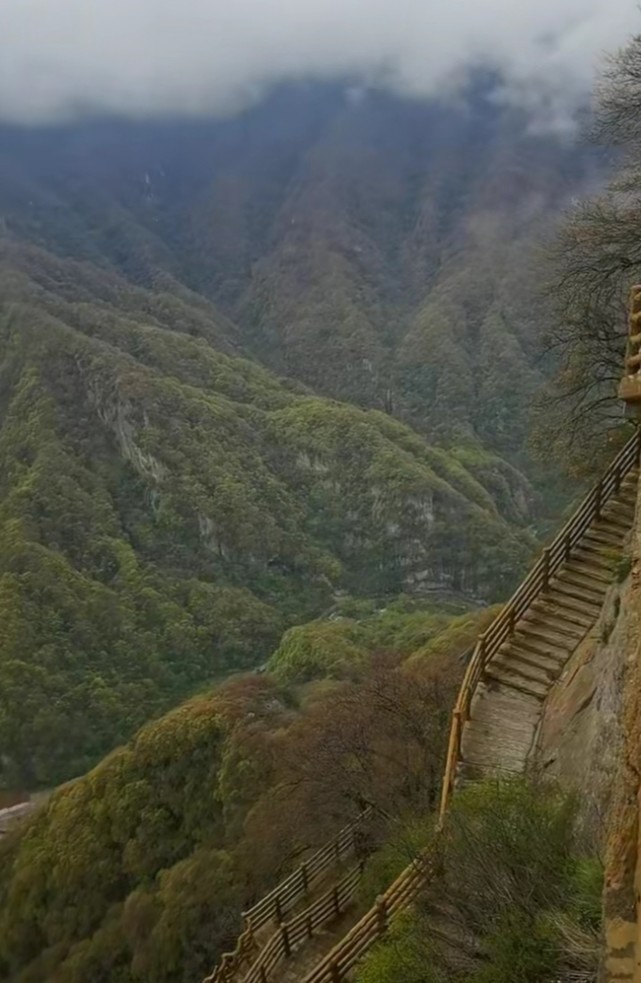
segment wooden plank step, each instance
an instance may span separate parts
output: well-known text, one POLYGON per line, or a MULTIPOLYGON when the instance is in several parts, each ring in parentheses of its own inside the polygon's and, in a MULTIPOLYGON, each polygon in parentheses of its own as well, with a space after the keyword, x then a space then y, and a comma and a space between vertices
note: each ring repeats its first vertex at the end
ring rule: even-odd
POLYGON ((598 562, 603 569, 611 573, 622 550, 602 546, 598 546, 592 542, 582 540, 579 545, 572 550, 570 561, 577 559, 581 561, 598 562))
POLYGON ((517 631, 513 637, 515 641, 525 640, 534 643, 540 643, 554 647, 560 651, 571 652, 576 648, 577 642, 576 638, 554 632, 552 628, 541 623, 529 622, 526 627, 521 630, 517 631))
POLYGON ((544 651, 538 651, 519 645, 513 641, 500 648, 498 653, 503 655, 508 659, 512 657, 512 653, 518 659, 523 662, 528 662, 535 666, 544 668, 550 675, 555 676, 563 667, 566 661, 565 654, 556 656, 544 651))
POLYGON ((585 532, 582 538, 595 540, 605 545, 620 546, 622 538, 618 530, 600 520, 592 523, 585 532))
POLYGON ((504 686, 508 686, 521 692, 541 700, 545 699, 550 686, 525 678, 517 672, 508 669, 504 667, 494 667, 492 662, 485 668, 485 674, 488 679, 494 680, 498 683, 504 686))
POLYGON ((609 586, 612 582, 613 578, 611 571, 604 569, 595 563, 586 562, 577 558, 567 563, 561 568, 565 571, 572 571, 591 579, 609 586))
POLYGON ((580 625, 564 616, 560 613, 549 610, 543 613, 538 610, 530 610, 517 625, 517 630, 526 630, 527 626, 531 625, 535 628, 539 626, 543 627, 547 625, 551 630, 568 636, 572 638, 576 641, 580 640, 585 634, 585 629, 583 625, 580 625))
POLYGON ((542 655, 546 657, 554 659, 563 664, 566 662, 571 652, 578 643, 574 643, 571 649, 559 646, 555 643, 532 635, 523 634, 518 636, 513 636, 510 643, 537 655, 542 655))
POLYGON ((599 616, 603 603, 602 598, 596 599, 588 596, 575 584, 568 583, 558 580, 554 586, 554 592, 555 596, 581 605, 580 611, 590 612, 593 622, 595 622, 599 616))
POLYGON ((620 551, 619 547, 606 546, 605 544, 597 544, 593 541, 582 539, 572 550, 570 556, 565 562, 572 562, 578 558, 582 561, 589 563, 601 568, 606 571, 609 571, 614 561, 614 555, 620 551))
POLYGON ((618 529, 602 520, 600 520, 591 525, 585 534, 586 538, 597 539, 605 543, 617 547, 621 547, 623 540, 623 536, 618 529))
POLYGON ((497 653, 491 661, 491 665, 495 673, 505 670, 512 673, 516 673, 525 679, 537 682, 547 686, 553 682, 555 677, 553 672, 551 672, 542 664, 537 665, 530 661, 521 659, 515 649, 512 649, 509 655, 505 654, 497 653))
POLYGON ((569 584, 576 588, 581 590, 589 599, 595 603, 601 603, 607 591, 607 585, 602 584, 572 570, 564 568, 557 574, 556 580, 560 583, 565 584, 569 584))
POLYGON ((602 518, 606 520, 610 525, 617 527, 624 535, 630 532, 634 520, 628 513, 620 509, 614 508, 613 509, 602 512, 602 518))
POLYGON ((546 595, 547 599, 537 599, 530 608, 545 617, 548 613, 554 616, 558 616, 580 628, 586 631, 591 627, 595 619, 592 609, 583 608, 580 602, 555 592, 546 595))

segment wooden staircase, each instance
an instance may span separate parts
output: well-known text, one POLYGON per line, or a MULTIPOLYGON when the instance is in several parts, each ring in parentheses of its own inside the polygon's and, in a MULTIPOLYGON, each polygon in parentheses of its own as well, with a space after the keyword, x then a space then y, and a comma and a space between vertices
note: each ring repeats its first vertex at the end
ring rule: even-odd
POLYGON ((456 772, 456 781, 476 780, 491 775, 506 775, 522 773, 535 740, 544 702, 577 647, 598 619, 606 591, 613 581, 625 538, 633 525, 638 474, 635 468, 622 480, 619 491, 600 512, 600 516, 589 525, 543 593, 514 625, 514 631, 487 663, 471 701, 469 719, 463 728, 460 755, 456 772))
MULTIPOLYGON (((534 743, 544 702, 565 669, 567 662, 600 616, 607 589, 614 582, 624 543, 634 523, 641 456, 641 430, 637 430, 529 573, 512 598, 478 640, 461 686, 454 711, 442 790, 439 827, 441 831, 456 784, 492 776, 522 773, 534 743)), ((323 906, 318 924, 327 937, 320 939, 309 914, 320 902, 282 928, 286 936, 285 957, 297 950, 296 938, 305 930, 314 947, 285 971, 281 951, 267 952, 272 944, 278 948, 280 935, 275 934, 259 959, 242 983, 271 983, 297 979, 305 983, 345 983, 357 964, 388 928, 389 923, 412 904, 434 867, 429 851, 418 856, 334 947, 322 957, 322 953, 333 940, 323 906)), ((225 982, 233 977, 213 974, 207 980, 225 982)), ((340 905, 335 905, 337 916, 344 913, 340 905)))

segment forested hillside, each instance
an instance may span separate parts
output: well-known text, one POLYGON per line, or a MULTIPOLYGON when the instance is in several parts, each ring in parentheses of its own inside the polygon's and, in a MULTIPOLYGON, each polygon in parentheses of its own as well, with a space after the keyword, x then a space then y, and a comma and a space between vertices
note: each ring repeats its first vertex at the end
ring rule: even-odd
POLYGON ((224 948, 234 946, 242 910, 296 865, 302 855, 331 837, 368 802, 391 822, 411 811, 424 814, 436 801, 451 701, 464 667, 464 655, 493 612, 454 616, 392 606, 388 612, 335 623, 329 639, 320 626, 287 640, 274 661, 274 674, 243 676, 189 702, 141 730, 132 742, 112 754, 88 775, 58 790, 24 827, 0 842, 0 978, 18 983, 108 981, 197 981, 212 969, 224 948), (326 664, 338 650, 344 655, 343 664, 326 664), (315 650, 316 663, 300 654, 315 650))
POLYGON ((80 774, 147 720, 232 669, 259 665, 275 650, 284 629, 332 611, 340 595, 383 600, 403 592, 489 601, 505 596, 534 549, 537 531, 559 501, 549 472, 532 464, 526 447, 532 398, 543 377, 536 350, 541 313, 532 303, 528 258, 534 233, 596 171, 589 155, 528 131, 523 119, 476 96, 475 111, 405 103, 377 93, 361 97, 330 86, 285 89, 238 117, 216 123, 147 124, 100 123, 36 130, 3 129, 0 150, 0 738, 2 783, 32 789, 80 774))

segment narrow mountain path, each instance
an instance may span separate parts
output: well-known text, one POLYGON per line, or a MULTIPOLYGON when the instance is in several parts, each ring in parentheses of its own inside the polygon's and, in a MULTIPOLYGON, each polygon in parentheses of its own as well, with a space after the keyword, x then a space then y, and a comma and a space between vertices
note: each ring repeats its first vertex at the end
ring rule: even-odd
POLYGON ((289 960, 283 965, 277 978, 279 983, 300 983, 314 968, 341 940, 357 922, 363 911, 354 904, 342 917, 326 926, 322 932, 307 943, 289 960))
POLYGON ((514 634, 490 661, 472 699, 469 719, 463 729, 457 780, 476 780, 487 776, 518 774, 523 772, 534 744, 545 701, 575 650, 599 617, 606 592, 612 583, 625 539, 633 524, 639 472, 633 471, 623 480, 619 494, 604 507, 599 518, 593 522, 549 586, 548 591, 532 604, 531 610, 516 624, 514 634))

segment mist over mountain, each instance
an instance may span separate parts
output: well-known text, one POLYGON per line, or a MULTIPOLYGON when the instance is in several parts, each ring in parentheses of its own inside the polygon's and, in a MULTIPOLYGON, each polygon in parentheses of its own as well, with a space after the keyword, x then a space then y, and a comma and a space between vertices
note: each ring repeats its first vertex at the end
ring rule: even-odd
POLYGON ((283 628, 330 610, 337 596, 454 596, 472 603, 504 597, 534 549, 537 531, 559 503, 553 478, 527 452, 531 404, 543 378, 539 339, 545 315, 535 297, 535 244, 575 194, 601 180, 602 163, 582 148, 531 130, 527 114, 493 102, 494 79, 480 74, 465 104, 447 107, 329 85, 282 87, 261 104, 223 121, 141 123, 106 120, 36 129, 4 127, 0 134, 1 563, 0 600, 4 628, 0 685, 2 759, 6 780, 32 786, 76 775, 152 715, 232 667, 257 665, 274 649, 283 628))

